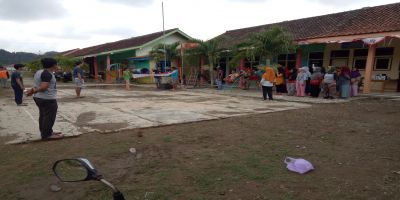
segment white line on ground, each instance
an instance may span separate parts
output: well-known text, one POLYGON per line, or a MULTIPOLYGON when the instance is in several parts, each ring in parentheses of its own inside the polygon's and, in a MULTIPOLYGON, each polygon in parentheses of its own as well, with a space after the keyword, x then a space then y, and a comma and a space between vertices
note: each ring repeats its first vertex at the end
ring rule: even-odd
POLYGON ((76 95, 76 94, 71 92, 67 92, 63 90, 59 90, 56 92, 63 93, 69 95, 76 95))
POLYGON ((23 109, 32 120, 34 122, 35 126, 39 127, 38 126, 38 121, 35 120, 31 113, 27 111, 25 107, 23 107, 23 109))

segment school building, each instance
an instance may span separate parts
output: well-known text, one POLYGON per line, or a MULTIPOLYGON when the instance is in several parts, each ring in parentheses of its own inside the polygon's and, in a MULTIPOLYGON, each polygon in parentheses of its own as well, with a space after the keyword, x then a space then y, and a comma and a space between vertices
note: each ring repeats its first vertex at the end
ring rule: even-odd
MULTIPOLYGON (((157 62, 148 55, 152 49, 160 44, 172 44, 177 42, 184 43, 192 39, 192 38, 177 28, 175 29, 166 30, 164 36, 164 32, 158 32, 113 42, 102 44, 81 49, 76 49, 68 51, 62 53, 63 56, 82 58, 89 65, 90 73, 94 78, 98 78, 102 74, 107 81, 114 81, 118 73, 121 73, 120 66, 122 65, 141 72, 148 72, 156 68, 157 65, 163 68, 170 66, 172 61, 163 61, 157 62)), ((141 81, 150 82, 150 79, 141 79, 141 81)), ((181 65, 177 60, 175 65, 181 65)))
MULTIPOLYGON (((345 66, 359 68, 364 77, 364 93, 369 93, 372 89, 400 90, 399 74, 400 72, 400 3, 395 3, 373 7, 368 7, 350 11, 325 15, 270 24, 228 31, 221 35, 225 37, 223 46, 227 49, 243 42, 253 33, 277 26, 282 27, 292 33, 296 42, 299 46, 296 52, 280 55, 276 58, 276 62, 288 67, 315 66, 345 66)), ((248 61, 242 60, 241 65, 248 65, 248 61)), ((221 59, 223 66, 229 63, 221 59)))

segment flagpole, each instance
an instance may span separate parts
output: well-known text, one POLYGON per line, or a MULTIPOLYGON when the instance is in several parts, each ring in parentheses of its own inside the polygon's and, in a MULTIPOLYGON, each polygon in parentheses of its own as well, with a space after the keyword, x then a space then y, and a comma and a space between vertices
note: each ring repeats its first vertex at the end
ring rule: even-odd
POLYGON ((163 26, 163 30, 164 46, 164 66, 165 64, 164 68, 164 72, 166 71, 167 65, 167 59, 166 50, 166 46, 165 41, 166 43, 165 32, 165 27, 164 14, 164 10, 163 1, 162 4, 162 14, 163 26))

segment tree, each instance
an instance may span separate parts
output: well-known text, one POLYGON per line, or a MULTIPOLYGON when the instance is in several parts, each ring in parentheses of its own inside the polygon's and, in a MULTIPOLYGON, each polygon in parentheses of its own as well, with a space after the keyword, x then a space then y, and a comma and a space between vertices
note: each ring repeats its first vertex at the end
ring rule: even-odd
MULTIPOLYGON (((53 57, 56 59, 59 67, 60 67, 62 71, 69 71, 73 69, 75 65, 75 62, 79 59, 72 58, 70 57, 58 56, 53 57)), ((36 59, 36 60, 26 63, 27 69, 28 67, 31 71, 35 72, 43 68, 41 63, 41 59, 36 59)), ((83 68, 84 70, 88 70, 88 65, 86 64, 84 64, 83 68)))
POLYGON ((164 60, 166 55, 166 60, 171 62, 176 59, 180 57, 180 53, 178 49, 178 46, 181 44, 178 42, 175 43, 171 44, 166 44, 165 47, 165 52, 164 49, 164 44, 160 44, 154 47, 150 52, 150 57, 156 61, 157 62, 164 60))
POLYGON ((225 38, 219 37, 206 41, 196 39, 192 41, 199 44, 196 48, 194 48, 192 52, 198 52, 196 53, 202 56, 205 56, 208 60, 210 68, 210 78, 211 84, 213 87, 214 83, 214 72, 213 67, 214 69, 214 64, 217 63, 218 59, 220 58, 221 52, 221 44, 224 39, 225 38))
POLYGON ((296 44, 295 46, 293 35, 286 30, 280 27, 272 27, 274 28, 264 30, 264 31, 254 34, 250 37, 249 42, 251 45, 251 47, 254 47, 256 54, 261 56, 267 60, 270 60, 278 55, 283 53, 287 53, 296 49, 296 44))
POLYGON ((246 59, 251 62, 250 63, 251 67, 253 67, 252 65, 253 63, 256 59, 257 53, 255 48, 249 43, 243 43, 239 44, 230 49, 230 51, 233 57, 229 63, 230 66, 237 66, 239 65, 241 60, 244 59, 246 59))

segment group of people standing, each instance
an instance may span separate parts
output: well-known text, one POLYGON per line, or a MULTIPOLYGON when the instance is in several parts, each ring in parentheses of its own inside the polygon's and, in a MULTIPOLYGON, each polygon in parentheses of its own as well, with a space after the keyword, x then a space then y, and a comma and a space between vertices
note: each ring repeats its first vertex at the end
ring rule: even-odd
POLYGON ((266 100, 268 95, 269 100, 273 100, 272 93, 272 89, 275 84, 276 90, 276 94, 280 95, 285 93, 289 96, 295 96, 302 97, 309 96, 314 98, 318 98, 322 92, 323 97, 326 99, 333 99, 337 97, 342 98, 347 98, 358 95, 359 86, 361 82, 361 75, 358 69, 354 68, 351 70, 348 66, 336 67, 329 66, 327 70, 322 67, 315 67, 287 68, 279 66, 276 71, 271 67, 266 67, 265 72, 262 76, 260 84, 263 90, 263 99, 266 100))
POLYGON ((322 91, 324 99, 332 99, 336 97, 343 98, 348 98, 352 96, 357 96, 361 79, 361 75, 358 69, 354 68, 351 70, 348 66, 336 67, 330 66, 326 69, 322 67, 302 67, 297 69, 295 68, 287 68, 286 70, 282 67, 278 67, 278 74, 284 77, 285 81, 276 82, 277 93, 282 93, 282 89, 278 90, 278 86, 280 89, 285 82, 287 85, 287 92, 289 96, 294 96, 303 97, 308 96, 316 98, 318 97, 322 91))
MULTIPOLYGON (((53 126, 55 122, 58 108, 57 101, 57 91, 55 73, 58 69, 57 61, 53 58, 42 58, 41 62, 43 69, 39 70, 35 73, 33 87, 29 89, 25 89, 23 78, 23 72, 24 64, 14 64, 14 70, 10 76, 4 71, 4 67, 0 69, 0 78, 4 73, 6 76, 5 81, 1 80, 6 88, 8 76, 11 78, 11 86, 14 92, 16 106, 27 106, 27 104, 23 103, 23 95, 25 91, 26 96, 33 96, 33 99, 39 110, 39 128, 42 140, 57 139, 63 138, 63 135, 59 132, 53 131, 53 126)), ((81 97, 81 89, 84 83, 82 65, 83 67, 83 61, 77 61, 73 70, 73 74, 75 85, 76 94, 78 98, 81 97)))

